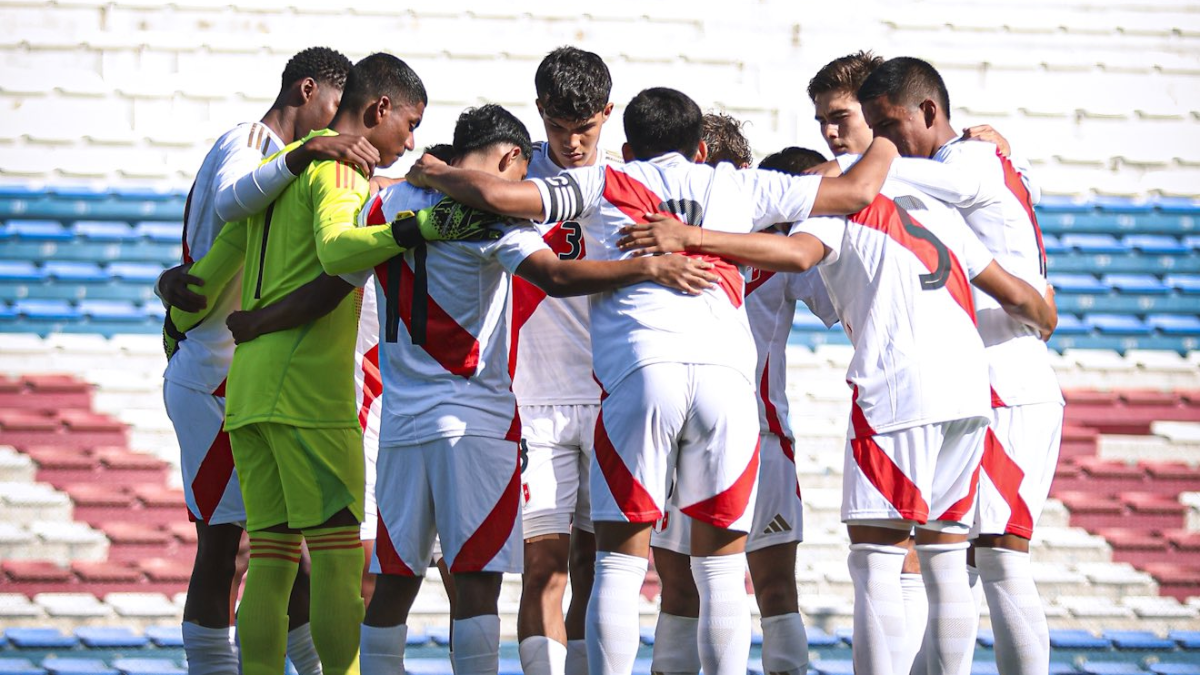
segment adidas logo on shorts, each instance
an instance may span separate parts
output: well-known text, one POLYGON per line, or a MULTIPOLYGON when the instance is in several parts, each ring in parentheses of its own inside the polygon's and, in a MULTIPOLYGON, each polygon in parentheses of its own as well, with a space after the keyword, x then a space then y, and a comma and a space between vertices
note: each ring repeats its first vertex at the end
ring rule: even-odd
POLYGON ((767 527, 763 530, 762 534, 767 535, 777 533, 788 532, 792 530, 791 525, 783 518, 781 514, 776 514, 776 515, 767 527))

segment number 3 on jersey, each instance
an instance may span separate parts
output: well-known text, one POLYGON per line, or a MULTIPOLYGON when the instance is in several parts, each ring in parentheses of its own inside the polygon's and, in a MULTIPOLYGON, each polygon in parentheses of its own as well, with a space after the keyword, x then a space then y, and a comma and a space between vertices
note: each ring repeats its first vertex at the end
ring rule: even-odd
POLYGON ((574 260, 583 256, 583 239, 581 225, 575 221, 564 221, 550 231, 545 237, 546 244, 558 255, 560 260, 574 260))

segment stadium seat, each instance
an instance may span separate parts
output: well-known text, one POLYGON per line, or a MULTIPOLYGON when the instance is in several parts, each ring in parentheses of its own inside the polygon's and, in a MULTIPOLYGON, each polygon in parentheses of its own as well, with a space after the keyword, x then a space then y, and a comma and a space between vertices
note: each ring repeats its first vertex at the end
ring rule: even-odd
POLYGON ((1087 650, 1107 650, 1111 648, 1113 642, 1109 639, 1096 636, 1088 631, 1080 629, 1052 629, 1048 630, 1051 647, 1058 649, 1087 650))
POLYGON ((106 270, 111 277, 118 280, 131 283, 155 283, 163 270, 162 266, 151 263, 113 263, 107 266, 106 270))
POLYGON ((40 321, 72 321, 80 319, 83 315, 69 303, 65 301, 45 300, 19 300, 13 304, 13 309, 19 314, 31 320, 40 321))
POLYGON ((101 242, 111 242, 120 243, 136 241, 139 237, 128 223, 117 221, 78 221, 73 225, 72 229, 78 237, 88 241, 101 242))
POLYGON ((187 670, 181 667, 175 662, 169 659, 159 658, 121 658, 113 660, 112 665, 123 675, 186 675, 187 670))
POLYGON ((49 242, 63 242, 71 240, 75 236, 58 221, 44 220, 28 220, 15 219, 7 221, 5 228, 7 234, 19 240, 49 242))
POLYGON ((147 628, 145 634, 155 646, 162 648, 179 648, 183 647, 182 631, 181 626, 177 625, 171 626, 152 626, 147 628))
POLYGON ((43 269, 48 277, 60 282, 83 283, 102 283, 109 281, 109 275, 102 271, 99 266, 94 263, 84 262, 68 262, 48 261, 43 265, 43 269))
POLYGON ((806 626, 806 633, 809 647, 819 649, 836 647, 841 644, 841 640, 838 638, 829 634, 820 627, 812 626, 806 626))
POLYGON ((42 666, 52 675, 119 675, 117 670, 108 666, 104 660, 91 658, 73 658, 55 657, 43 659, 42 666))
POLYGON ((1142 675, 1146 672, 1136 663, 1112 661, 1098 661, 1088 660, 1081 667, 1081 672, 1087 675, 1142 675))
POLYGON ((1168 633, 1168 638, 1175 641, 1181 649, 1190 650, 1200 649, 1200 631, 1192 630, 1175 630, 1168 633))
POLYGON ((1164 280, 1166 284, 1185 294, 1200 294, 1200 275, 1167 275, 1164 280))
POLYGON ((1058 293, 1105 293, 1111 290, 1111 286, 1088 274, 1057 274, 1051 273, 1048 280, 1058 293))
POLYGON ((1060 236, 1060 242, 1062 246, 1084 253, 1115 254, 1127 253, 1130 249, 1113 236, 1106 234, 1088 234, 1071 233, 1060 236))
POLYGON ((1104 282, 1122 293, 1131 294, 1152 294, 1159 295, 1169 293, 1171 288, 1152 275, 1143 275, 1109 274, 1104 277, 1104 282))
POLYGON ((1152 333, 1153 329, 1134 316, 1118 314, 1090 314, 1085 317, 1085 323, 1103 335, 1148 335, 1152 333))
POLYGON ((29 261, 0 261, 0 283, 35 282, 43 282, 46 278, 46 272, 29 261))
POLYGON ((75 635, 86 648, 140 648, 146 646, 150 640, 144 636, 137 635, 130 629, 126 627, 80 627, 75 630, 75 635))
POLYGON ((818 675, 854 675, 853 661, 843 660, 821 659, 812 662, 811 667, 815 668, 818 675))
POLYGON ((55 628, 7 628, 4 634, 9 643, 15 647, 33 649, 71 649, 79 645, 79 640, 71 635, 65 635, 55 628))
POLYGON ((1165 235, 1126 235, 1122 240, 1124 245, 1136 251, 1149 254, 1174 255, 1183 255, 1191 252, 1191 247, 1174 237, 1165 235))
POLYGON ((1092 326, 1088 323, 1071 314, 1060 314, 1058 317, 1058 324, 1055 331, 1056 335, 1085 335, 1091 332, 1092 326))
POLYGON ((46 675, 46 670, 40 667, 34 666, 30 660, 22 658, 17 658, 5 657, 0 659, 0 675, 46 675))
POLYGON ((1200 664, 1192 663, 1153 663, 1146 665, 1150 672, 1159 675, 1200 675, 1200 664))
POLYGON ((135 230, 138 235, 146 238, 152 241, 166 243, 173 243, 180 242, 182 237, 182 223, 169 223, 150 221, 136 223, 135 230))
POLYGON ((84 316, 93 321, 141 322, 147 320, 147 313, 139 307, 131 303, 118 301, 94 300, 84 300, 79 303, 78 309, 84 316))

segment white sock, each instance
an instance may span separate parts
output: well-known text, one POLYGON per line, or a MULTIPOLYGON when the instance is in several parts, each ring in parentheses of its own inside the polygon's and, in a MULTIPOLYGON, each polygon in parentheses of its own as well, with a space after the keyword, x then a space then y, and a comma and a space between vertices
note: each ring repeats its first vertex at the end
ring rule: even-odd
POLYGON ((807 637, 801 616, 797 612, 762 618, 761 622, 763 634, 762 659, 764 672, 773 675, 779 673, 789 675, 807 675, 809 663, 807 637))
POLYGON ((743 675, 746 670, 750 647, 751 622, 749 602, 745 584, 746 558, 744 553, 722 556, 691 557, 691 570, 699 593, 700 611, 698 642, 702 670, 708 675, 743 675))
POLYGON ((586 640, 580 639, 578 640, 568 640, 567 645, 567 655, 565 665, 565 671, 566 675, 588 675, 588 666, 587 645, 586 640))
POLYGON ((1048 629, 1043 606, 1031 573, 1029 554, 1000 548, 976 548, 976 562, 983 581, 982 585, 990 608, 995 637, 995 652, 998 669, 1005 674, 1030 675, 1048 673, 1049 647, 1048 629))
POLYGON ((901 573, 900 584, 904 603, 906 631, 904 663, 909 664, 901 669, 901 675, 912 673, 924 674, 926 669, 921 654, 928 614, 928 599, 923 580, 920 573, 901 573))
POLYGON ((237 675, 240 670, 236 649, 231 640, 231 628, 207 628, 191 622, 182 622, 183 641, 190 675, 237 675))
POLYGON ((288 632, 286 649, 287 657, 291 660, 299 675, 322 675, 322 664, 313 642, 309 624, 307 623, 288 632))
POLYGON ((966 557, 967 542, 916 546, 929 599, 929 616, 924 647, 924 655, 929 671, 947 675, 965 675, 970 673, 978 627, 978 608, 971 591, 967 574, 966 557))
POLYGON ((499 668, 499 647, 500 619, 498 615, 481 615, 472 618, 453 621, 453 670, 456 675, 495 675, 499 668))
POLYGON ((907 550, 901 547, 864 543, 851 545, 848 564, 855 591, 853 629, 855 637, 853 644, 854 670, 859 673, 905 675, 901 669, 905 652, 905 612, 899 580, 907 550))
POLYGON ((648 559, 613 552, 597 551, 594 581, 586 615, 586 634, 589 675, 627 675, 631 673, 640 642, 638 597, 648 566, 648 559))
POLYGON ((980 577, 980 572, 977 566, 967 565, 967 572, 968 580, 971 589, 971 593, 976 605, 978 614, 984 600, 984 591, 980 577))
POLYGON ((698 642, 698 631, 699 619, 660 612, 656 625, 651 667, 651 673, 666 675, 698 675, 701 666, 698 642))
POLYGON ((360 629, 360 655, 359 660, 360 672, 364 675, 405 675, 404 659, 408 627, 403 624, 391 627, 374 627, 363 624, 360 629))
POLYGON ((526 638, 519 643, 519 655, 524 675, 564 675, 567 655, 567 646, 546 636, 532 636, 526 638))

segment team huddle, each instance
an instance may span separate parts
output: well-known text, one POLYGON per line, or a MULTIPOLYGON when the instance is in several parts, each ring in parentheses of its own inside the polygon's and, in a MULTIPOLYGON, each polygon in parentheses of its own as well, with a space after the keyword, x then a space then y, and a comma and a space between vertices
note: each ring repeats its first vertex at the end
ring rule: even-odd
POLYGON ((199 170, 185 210, 184 264, 163 274, 157 289, 168 305, 164 400, 181 444, 185 491, 200 540, 182 625, 190 673, 279 675, 288 656, 301 674, 403 673, 409 614, 430 565, 439 567, 451 604, 451 663, 456 675, 498 672, 502 573, 523 574, 517 630, 522 669, 533 675, 629 675, 640 645, 639 598, 651 556, 663 587, 650 670, 664 674, 745 674, 752 636, 746 568, 762 620, 762 668, 771 675, 808 673, 808 650, 794 575, 804 519, 786 391, 786 343, 798 301, 829 326, 840 323, 852 343, 842 515, 850 536, 855 671, 863 674, 970 673, 982 598, 990 605, 999 669, 1005 673, 1048 673, 1049 633, 1029 564, 1029 542, 1057 463, 1063 402, 1044 343, 1058 322, 1033 205, 1039 195, 1026 167, 992 128, 952 129, 946 85, 933 67, 914 57, 884 60, 864 51, 829 62, 807 86, 833 159, 793 146, 766 157, 756 169, 737 120, 701 110, 686 94, 664 87, 642 90, 624 109, 621 153, 603 151, 600 136, 613 111, 609 70, 596 54, 565 46, 548 54, 535 72, 536 103, 548 140, 534 143, 522 122, 498 104, 463 110, 449 144, 428 147, 403 181, 372 176, 411 149, 429 99, 419 75, 394 55, 374 54, 353 65, 334 50, 312 47, 289 60, 277 100, 261 121, 239 125, 220 138, 199 170), (230 631, 238 546, 245 529, 250 550, 234 645, 230 631))

